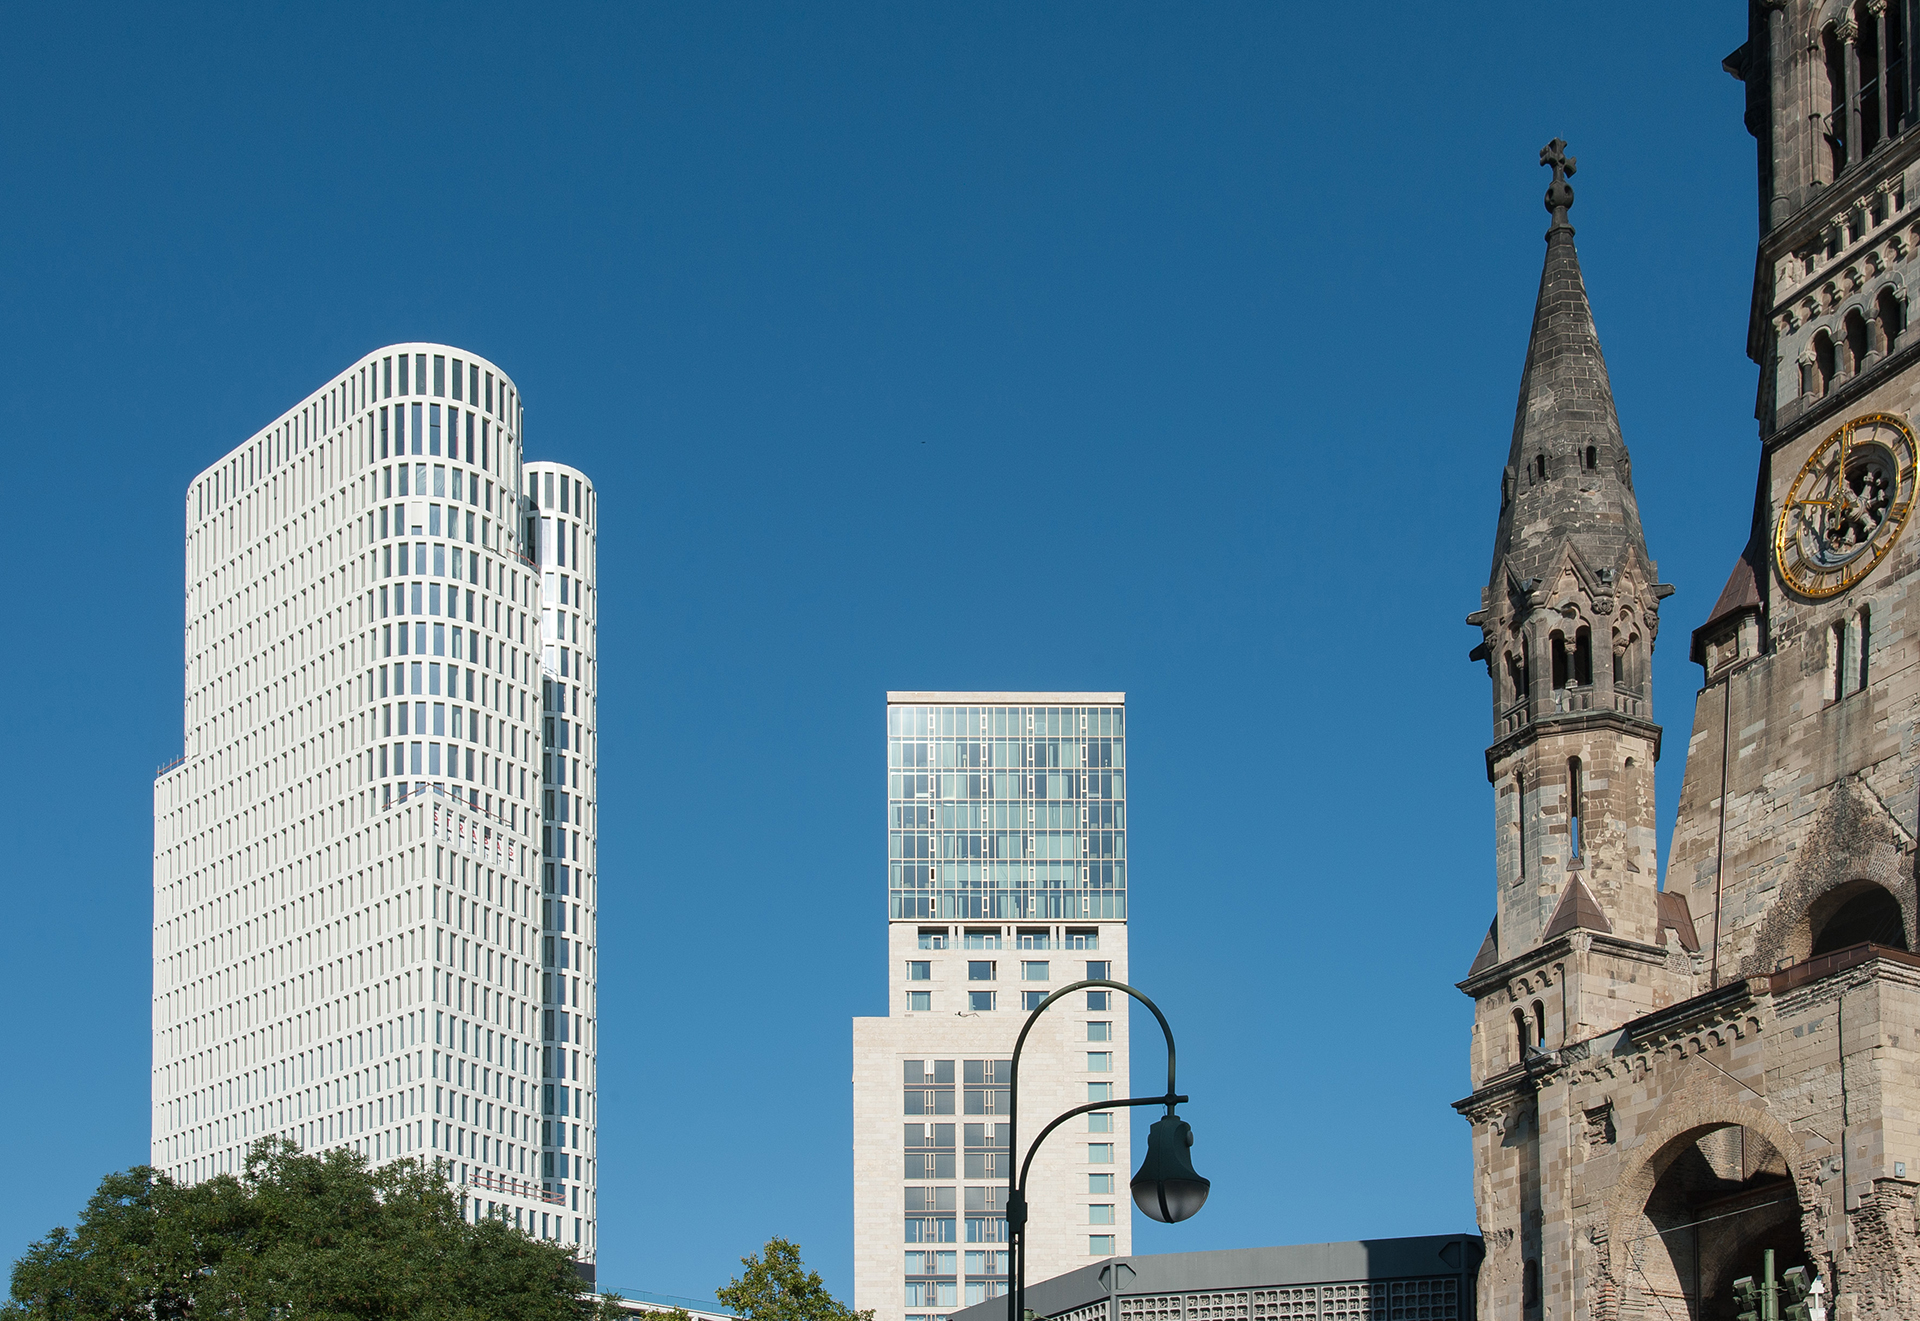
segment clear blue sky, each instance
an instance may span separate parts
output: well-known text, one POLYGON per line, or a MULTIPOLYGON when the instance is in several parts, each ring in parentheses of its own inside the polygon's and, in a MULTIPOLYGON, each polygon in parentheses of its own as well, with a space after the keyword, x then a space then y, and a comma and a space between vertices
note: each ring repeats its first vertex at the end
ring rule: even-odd
POLYGON ((506 366, 525 391, 528 454, 578 463, 603 495, 602 1281, 706 1295, 771 1234, 793 1237, 838 1292, 851 1294, 849 1019, 885 1011, 883 693, 889 688, 1126 689, 1131 710, 1133 973, 1175 1024, 1211 1205, 1183 1227, 1135 1226, 1140 1252, 1470 1229, 1469 1130, 1448 1105, 1465 1092, 1469 1002, 1456 991, 1492 910, 1488 680, 1468 659, 1547 221, 1537 149, 1558 133, 1580 158, 1573 218, 1667 603, 1656 663, 1663 815, 1672 817, 1698 676, 1685 650, 1745 538, 1757 452, 1744 333, 1755 223, 1753 148, 1721 57, 1745 38, 1744 4, 1706 6, 1138 4, 9 7, 0 67, 0 410, 17 536, 8 850, 0 1258, 74 1215, 101 1174, 147 1156, 151 773, 180 750, 181 494, 189 476, 368 349, 414 337, 469 346, 506 366))

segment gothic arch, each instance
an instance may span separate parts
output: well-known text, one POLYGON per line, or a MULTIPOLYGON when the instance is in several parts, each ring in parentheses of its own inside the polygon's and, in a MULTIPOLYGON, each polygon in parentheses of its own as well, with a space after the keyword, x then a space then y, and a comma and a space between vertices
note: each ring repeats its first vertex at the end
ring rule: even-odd
POLYGON ((1757 931, 1752 951, 1742 961, 1742 976, 1764 976, 1786 963, 1801 961, 1810 953, 1817 923, 1848 897, 1861 893, 1861 883, 1873 883, 1888 892, 1899 905, 1907 947, 1913 949, 1920 904, 1911 863, 1888 822, 1850 783, 1836 785, 1799 851, 1794 874, 1781 888, 1757 931))

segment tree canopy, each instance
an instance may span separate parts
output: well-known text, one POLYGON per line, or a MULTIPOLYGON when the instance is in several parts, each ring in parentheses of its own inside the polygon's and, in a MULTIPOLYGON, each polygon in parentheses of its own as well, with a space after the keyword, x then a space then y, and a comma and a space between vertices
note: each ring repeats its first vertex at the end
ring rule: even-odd
POLYGON ((750 1255, 742 1258, 743 1273, 716 1292, 717 1299, 745 1321, 872 1321, 872 1310, 855 1312, 828 1294, 820 1274, 805 1269, 797 1244, 776 1236, 766 1243, 762 1256, 750 1255))
MULTIPOLYGON (((364 1157, 344 1150, 309 1156, 283 1139, 267 1139, 250 1149, 243 1176, 222 1175, 185 1188, 146 1166, 107 1176, 92 1197, 73 1232, 61 1226, 33 1244, 12 1270, 10 1303, 0 1308, 0 1321, 190 1321, 203 1317, 241 1321, 418 1318, 424 1321, 579 1321, 581 1284, 569 1253, 559 1245, 531 1238, 501 1218, 466 1222, 454 1191, 434 1168, 409 1159, 370 1169, 364 1157)), ((618 1316, 608 1301, 599 1311, 618 1316)))

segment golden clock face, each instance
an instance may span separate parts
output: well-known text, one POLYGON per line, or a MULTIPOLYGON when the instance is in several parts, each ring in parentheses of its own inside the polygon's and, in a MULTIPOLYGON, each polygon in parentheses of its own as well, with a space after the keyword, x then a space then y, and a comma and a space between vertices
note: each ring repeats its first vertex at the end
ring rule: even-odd
POLYGON ((1850 420, 1816 446, 1800 470, 1783 502, 1774 534, 1774 556, 1781 579, 1796 594, 1815 599, 1837 596, 1865 576, 1888 554, 1908 519, 1915 493, 1916 447, 1914 433, 1903 419, 1878 412, 1850 420))

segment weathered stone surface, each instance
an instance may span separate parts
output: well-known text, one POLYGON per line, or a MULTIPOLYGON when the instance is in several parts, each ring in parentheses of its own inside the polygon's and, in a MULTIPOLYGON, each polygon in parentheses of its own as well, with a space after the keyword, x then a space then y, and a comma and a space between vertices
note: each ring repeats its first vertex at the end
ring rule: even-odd
MULTIPOLYGON (((1905 6, 1754 2, 1750 43, 1727 62, 1748 84, 1748 123, 1761 141, 1762 242, 1749 348, 1761 368, 1759 473, 1752 538, 1691 640, 1702 668, 1664 896, 1655 851, 1652 765, 1661 745, 1647 680, 1664 589, 1646 547, 1569 227, 1551 228, 1487 589, 1474 616, 1495 697, 1487 769, 1495 790, 1496 922, 1460 987, 1476 1000, 1468 1096, 1456 1105, 1473 1126, 1476 1205, 1488 1253, 1480 1284, 1480 1318, 1732 1317, 1732 1281, 1759 1272, 1762 1252, 1819 1275, 1838 1321, 1920 1317, 1920 1073, 1920 890, 1916 886, 1920 656, 1906 624, 1907 595, 1920 573, 1920 534, 1879 513, 1870 569, 1844 590, 1818 599, 1795 594, 1775 563, 1772 535, 1795 477, 1843 423, 1878 412, 1909 424, 1920 412, 1920 333, 1906 331, 1907 264, 1920 249, 1920 136, 1891 121, 1862 160, 1807 131, 1832 111, 1826 76, 1867 47, 1840 40, 1832 61, 1806 36, 1845 18, 1897 39, 1905 6)), ((1842 95, 1839 120, 1857 144, 1874 136, 1842 95)), ((1892 513, 1914 498, 1911 469, 1899 476, 1892 513)))

